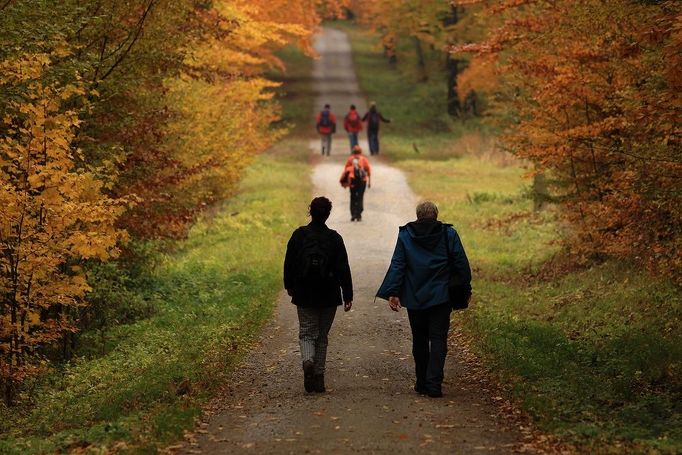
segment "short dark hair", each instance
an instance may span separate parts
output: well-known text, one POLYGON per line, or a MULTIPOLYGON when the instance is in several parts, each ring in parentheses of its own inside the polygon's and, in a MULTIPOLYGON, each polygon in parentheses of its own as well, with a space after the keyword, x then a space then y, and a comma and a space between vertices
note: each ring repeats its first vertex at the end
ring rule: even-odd
POLYGON ((356 108, 357 107, 353 104, 351 104, 350 107, 351 110, 355 110, 356 108))
POLYGON ((309 207, 309 213, 314 221, 325 222, 328 218, 331 212, 332 208, 332 204, 330 200, 325 197, 321 196, 322 197, 317 197, 312 200, 309 207))
POLYGON ((324 107, 325 109, 329 109, 330 107, 330 105, 329 104, 325 104, 324 107))

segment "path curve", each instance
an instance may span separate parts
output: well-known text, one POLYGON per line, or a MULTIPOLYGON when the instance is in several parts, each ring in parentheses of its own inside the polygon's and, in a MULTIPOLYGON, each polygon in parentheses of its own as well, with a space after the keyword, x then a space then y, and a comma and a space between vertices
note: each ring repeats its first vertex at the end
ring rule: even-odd
MULTIPOLYGON (((327 366, 327 394, 306 395, 303 391, 295 309, 283 292, 280 296, 274 320, 265 330, 261 341, 236 372, 219 412, 200 428, 196 440, 186 449, 186 453, 251 453, 255 454, 324 453, 512 453, 517 446, 518 434, 508 430, 494 417, 496 410, 482 399, 476 386, 459 380, 462 368, 454 354, 448 357, 443 399, 424 398, 412 392, 413 372, 409 327, 405 311, 398 313, 389 311, 385 302, 373 299, 388 264, 397 235, 397 227, 412 219, 416 199, 401 172, 379 160, 373 159, 373 186, 365 195, 365 210, 362 223, 350 222, 348 194, 337 183, 348 150, 342 134, 337 134, 332 157, 320 159, 313 172, 314 195, 327 195, 335 205, 328 225, 343 236, 350 256, 356 297, 353 310, 346 314, 340 309, 331 332, 327 366)), ((315 62, 314 75, 318 107, 329 101, 339 118, 352 101, 363 111, 365 106, 354 74, 348 38, 341 30, 325 29, 316 37, 316 46, 321 58, 315 62)), ((311 152, 318 153, 318 141, 311 141, 311 152)))

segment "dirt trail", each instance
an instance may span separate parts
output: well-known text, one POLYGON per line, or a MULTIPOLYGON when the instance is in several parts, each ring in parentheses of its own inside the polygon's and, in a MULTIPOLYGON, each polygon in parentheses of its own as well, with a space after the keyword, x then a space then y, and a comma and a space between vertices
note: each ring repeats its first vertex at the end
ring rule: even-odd
MULTIPOLYGON (((332 157, 321 159, 314 172, 315 195, 327 195, 335 205, 328 224, 343 236, 350 256, 356 296, 353 311, 344 314, 340 309, 331 333, 327 367, 327 394, 307 395, 303 392, 295 309, 283 292, 280 296, 274 320, 265 330, 262 340, 237 371, 226 396, 221 399, 222 407, 199 431, 196 441, 186 449, 186 453, 417 453, 512 453, 517 445, 519 434, 504 429, 504 422, 497 421, 495 408, 484 400, 477 385, 468 383, 452 346, 447 365, 443 399, 423 398, 413 392, 413 372, 409 327, 405 312, 392 313, 383 301, 373 302, 373 297, 386 269, 397 235, 397 227, 413 218, 415 197, 399 170, 373 159, 373 186, 366 194, 363 222, 350 223, 348 194, 337 183, 343 161, 347 156, 347 139, 338 133, 332 157)), ((317 106, 329 102, 339 118, 352 101, 363 112, 365 105, 357 85, 346 34, 326 28, 317 38, 316 46, 322 58, 315 63, 314 75, 318 94, 317 106)), ((318 154, 318 141, 311 141, 311 149, 318 154)))

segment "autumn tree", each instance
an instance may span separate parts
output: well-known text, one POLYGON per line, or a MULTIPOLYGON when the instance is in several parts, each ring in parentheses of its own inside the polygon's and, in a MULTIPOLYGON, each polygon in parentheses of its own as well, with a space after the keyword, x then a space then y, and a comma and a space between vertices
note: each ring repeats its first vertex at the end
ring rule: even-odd
POLYGON ((68 105, 85 107, 85 91, 82 84, 58 85, 41 83, 41 76, 53 59, 63 58, 68 52, 65 45, 57 45, 54 54, 27 54, 16 60, 6 60, 0 63, 0 89, 11 90, 15 97, 0 110, 0 129, 3 133, 0 149, 0 382, 6 403, 12 402, 14 385, 41 368, 40 348, 54 341, 75 327, 71 313, 84 303, 83 297, 89 289, 81 264, 86 259, 106 260, 117 255, 117 244, 124 234, 113 226, 124 209, 122 202, 103 195, 103 188, 108 182, 98 177, 102 169, 76 166, 81 151, 72 145, 80 121, 77 109, 68 105))
POLYGON ((432 79, 443 81, 446 89, 445 109, 451 116, 459 116, 464 108, 457 91, 460 72, 467 66, 469 58, 465 55, 454 55, 448 51, 451 46, 465 43, 478 38, 474 17, 469 11, 453 3, 436 0, 421 1, 407 0, 395 1, 381 0, 351 1, 351 7, 361 22, 379 34, 385 54, 392 64, 399 60, 412 60, 416 69, 416 82, 425 82, 432 79))
MULTIPOLYGON (((323 16, 341 13, 345 1, 264 1, 226 0, 203 2, 192 0, 147 0, 82 2, 75 0, 12 0, 0 3, 0 219, 0 290, 0 378, 8 401, 14 385, 42 368, 45 348, 89 321, 100 319, 93 312, 102 311, 107 292, 95 292, 97 305, 88 306, 88 274, 94 263, 117 257, 125 236, 132 238, 128 245, 151 239, 181 238, 201 212, 234 194, 250 158, 267 148, 280 133, 270 127, 280 114, 271 90, 276 86, 263 76, 268 69, 282 65, 275 53, 285 45, 295 44, 312 54, 310 39, 323 16)), ((115 288, 104 281, 127 275, 131 248, 125 261, 107 269, 121 272, 97 275, 97 286, 115 288)))
MULTIPOLYGON (((568 238, 570 249, 582 258, 617 257, 638 262, 651 268, 680 277, 682 262, 682 203, 681 94, 682 40, 682 3, 671 1, 654 2, 605 0, 517 1, 497 2, 484 13, 495 27, 490 27, 488 40, 475 44, 460 46, 454 50, 474 52, 476 59, 470 70, 495 83, 488 86, 495 94, 500 112, 504 112, 508 130, 504 140, 516 154, 533 162, 538 172, 545 174, 571 228, 568 238), (493 77, 484 76, 487 70, 493 71, 493 77)), ((473 86, 477 77, 469 76, 473 86)))

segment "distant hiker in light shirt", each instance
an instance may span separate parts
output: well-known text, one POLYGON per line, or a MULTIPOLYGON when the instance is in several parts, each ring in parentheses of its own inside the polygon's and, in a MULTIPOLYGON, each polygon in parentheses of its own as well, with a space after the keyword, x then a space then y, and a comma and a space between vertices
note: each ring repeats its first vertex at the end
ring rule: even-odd
POLYGON ((301 226, 294 231, 288 243, 284 263, 284 286, 297 308, 299 323, 299 338, 304 378, 304 387, 307 392, 325 392, 325 371, 328 340, 328 334, 333 323, 338 306, 343 303, 346 312, 352 308, 353 290, 351 274, 347 253, 342 237, 335 231, 328 228, 326 223, 332 208, 332 202, 324 197, 316 197, 310 202, 309 211, 312 221, 306 226, 301 226))
POLYGON ((321 154, 328 156, 330 155, 332 144, 332 136, 336 131, 336 116, 331 112, 329 104, 325 104, 323 110, 316 115, 316 127, 321 139, 321 154))
POLYGON ((362 213, 364 209, 364 195, 366 188, 371 188, 371 168, 368 158, 362 154, 362 148, 357 144, 353 149, 353 153, 347 160, 342 173, 340 180, 341 185, 345 188, 349 188, 350 198, 351 221, 362 221, 362 213))
POLYGON ((381 122, 390 123, 390 120, 385 118, 377 109, 375 102, 371 102, 369 110, 362 118, 362 122, 367 122, 367 135, 371 155, 375 155, 379 154, 379 128, 381 122))
POLYGON ((362 120, 359 113, 358 113, 355 105, 351 105, 348 113, 344 119, 344 128, 348 134, 350 145, 350 149, 352 153, 353 148, 359 144, 358 139, 358 134, 363 128, 362 120))

